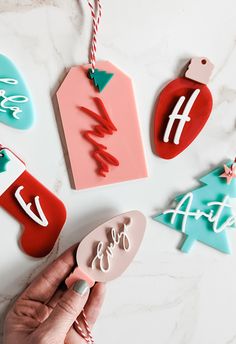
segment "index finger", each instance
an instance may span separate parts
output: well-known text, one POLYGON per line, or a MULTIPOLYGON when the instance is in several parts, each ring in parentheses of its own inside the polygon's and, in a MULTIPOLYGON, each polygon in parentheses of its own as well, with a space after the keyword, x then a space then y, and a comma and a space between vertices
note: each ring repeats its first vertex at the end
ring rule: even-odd
POLYGON ((20 299, 28 300, 32 300, 40 302, 45 303, 50 300, 62 282, 64 282, 66 278, 71 271, 75 265, 75 252, 78 245, 74 245, 66 251, 60 256, 36 277, 29 286, 22 294, 19 298, 20 299))

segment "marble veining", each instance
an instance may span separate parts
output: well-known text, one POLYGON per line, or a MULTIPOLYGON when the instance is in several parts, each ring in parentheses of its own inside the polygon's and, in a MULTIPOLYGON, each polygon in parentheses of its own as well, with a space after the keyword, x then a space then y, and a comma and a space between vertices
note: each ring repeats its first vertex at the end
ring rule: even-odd
POLYGON ((165 209, 176 194, 188 191, 198 185, 197 178, 213 167, 229 158, 233 159, 236 154, 236 80, 235 76, 236 46, 236 5, 234 0, 223 1, 201 0, 148 0, 144 1, 130 0, 111 1, 103 0, 104 13, 98 38, 98 59, 108 59, 126 72, 133 80, 142 134, 149 171, 149 179, 78 192, 71 190, 56 120, 52 97, 71 66, 87 62, 91 23, 90 13, 85 0, 6 0, 0 2, 0 30, 1 52, 13 59, 21 70, 30 87, 37 111, 37 120, 34 128, 24 133, 0 124, 1 143, 13 149, 27 164, 28 170, 61 198, 68 208, 68 219, 59 241, 49 256, 41 260, 33 260, 22 253, 17 244, 20 229, 19 224, 1 209, 0 274, 0 298, 1 330, 6 308, 39 271, 68 247, 80 239, 97 225, 115 215, 134 209, 140 209, 148 218, 148 228, 143 244, 133 263, 122 277, 109 284, 106 301, 100 318, 94 331, 97 344, 110 344, 108 332, 117 334, 112 340, 112 344, 124 343, 177 344, 236 344, 236 235, 234 231, 229 233, 233 254, 227 256, 199 243, 195 245, 194 251, 187 255, 177 251, 181 240, 180 234, 151 220, 157 209, 165 209), (206 56, 216 65, 209 87, 213 93, 214 109, 209 121, 195 142, 181 155, 170 161, 161 160, 153 154, 149 135, 156 96, 167 82, 177 77, 188 59, 193 56, 206 56))

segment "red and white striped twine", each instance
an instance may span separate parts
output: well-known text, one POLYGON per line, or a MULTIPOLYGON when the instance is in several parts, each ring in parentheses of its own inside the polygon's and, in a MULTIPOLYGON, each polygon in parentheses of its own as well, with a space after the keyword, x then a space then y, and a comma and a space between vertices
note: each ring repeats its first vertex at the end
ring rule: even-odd
POLYGON ((96 62, 97 42, 97 35, 101 17, 102 15, 102 8, 100 0, 94 0, 94 7, 92 4, 90 0, 87 0, 88 4, 90 8, 93 22, 92 38, 91 45, 91 49, 89 58, 91 65, 92 73, 94 73, 96 62))
MULTIPOLYGON (((92 73, 94 73, 96 63, 97 41, 97 35, 101 17, 102 15, 102 8, 100 0, 94 0, 94 7, 92 4, 90 0, 87 0, 88 4, 90 8, 93 22, 92 38, 91 45, 91 49, 89 59, 89 61, 91 64, 92 73)), ((84 331, 80 325, 78 320, 77 319, 74 323, 74 327, 78 334, 89 344, 93 344, 94 342, 93 336, 89 326, 85 312, 84 313, 84 309, 81 314, 82 314, 82 317, 87 334, 84 331)))
POLYGON ((86 315, 84 311, 84 309, 81 314, 82 314, 82 316, 84 324, 87 334, 84 331, 80 325, 78 320, 77 319, 74 323, 74 327, 78 334, 89 344, 93 344, 94 342, 94 340, 88 323, 86 315))

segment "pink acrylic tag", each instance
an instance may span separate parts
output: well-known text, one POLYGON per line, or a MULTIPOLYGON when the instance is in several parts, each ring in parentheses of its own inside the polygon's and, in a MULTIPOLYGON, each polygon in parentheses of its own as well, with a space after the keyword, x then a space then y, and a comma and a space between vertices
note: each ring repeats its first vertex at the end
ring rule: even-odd
POLYGON ((140 132, 132 84, 130 78, 109 62, 102 62, 96 63, 97 72, 104 71, 113 76, 102 90, 99 91, 94 85, 95 81, 88 78, 90 65, 79 66, 71 68, 57 93, 59 108, 67 146, 74 183, 76 189, 82 189, 100 186, 135 179, 143 178, 147 176, 146 166, 140 132))
POLYGON ((69 288, 77 279, 85 279, 91 286, 96 282, 106 282, 114 279, 120 276, 127 268, 134 258, 140 246, 144 235, 146 224, 146 218, 140 211, 131 211, 113 218, 105 223, 99 226, 83 239, 79 245, 77 251, 76 258, 78 266, 65 282, 69 288))

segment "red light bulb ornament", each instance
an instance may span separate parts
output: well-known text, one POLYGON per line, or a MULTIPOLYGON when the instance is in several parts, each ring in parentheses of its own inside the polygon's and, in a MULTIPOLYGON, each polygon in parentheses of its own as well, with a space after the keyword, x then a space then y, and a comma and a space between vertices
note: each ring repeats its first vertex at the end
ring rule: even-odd
POLYGON ((157 102, 155 111, 154 132, 155 153, 162 158, 167 159, 172 159, 178 155, 187 148, 198 135, 206 123, 211 113, 213 102, 211 93, 207 86, 211 74, 214 67, 212 63, 207 58, 197 57, 191 59, 190 63, 184 77, 180 77, 170 82, 162 91, 157 102))

